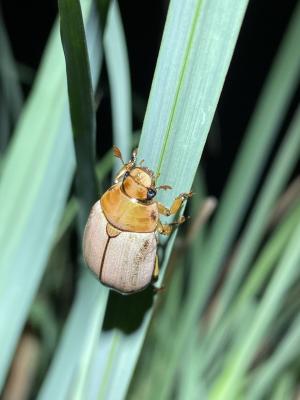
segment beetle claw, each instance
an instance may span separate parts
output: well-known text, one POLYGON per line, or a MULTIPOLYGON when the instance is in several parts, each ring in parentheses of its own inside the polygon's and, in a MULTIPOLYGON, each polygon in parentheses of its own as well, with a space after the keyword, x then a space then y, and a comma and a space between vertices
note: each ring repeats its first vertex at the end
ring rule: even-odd
POLYGON ((155 294, 163 292, 166 290, 165 285, 163 285, 160 287, 153 286, 153 290, 155 294))
POLYGON ((193 197, 191 196, 195 193, 191 192, 186 192, 182 193, 175 198, 177 199, 181 199, 179 198, 186 200, 191 197, 193 197))

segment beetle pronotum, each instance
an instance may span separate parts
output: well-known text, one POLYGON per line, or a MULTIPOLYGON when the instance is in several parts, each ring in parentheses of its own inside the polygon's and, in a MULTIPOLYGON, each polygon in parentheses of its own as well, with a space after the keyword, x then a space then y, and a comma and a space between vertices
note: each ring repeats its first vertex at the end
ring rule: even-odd
POLYGON ((142 290, 158 278, 159 271, 157 254, 157 234, 170 235, 173 228, 179 225, 185 221, 185 216, 180 217, 178 221, 163 225, 159 218, 159 214, 168 216, 176 214, 184 202, 192 193, 183 193, 178 195, 169 209, 154 199, 158 189, 166 190, 172 187, 165 185, 156 187, 156 178, 153 172, 146 167, 136 164, 136 149, 128 163, 124 163, 120 150, 114 146, 114 155, 122 161, 123 166, 114 179, 114 183, 93 206, 85 228, 83 240, 83 252, 86 263, 103 284, 123 294, 135 293, 142 290))

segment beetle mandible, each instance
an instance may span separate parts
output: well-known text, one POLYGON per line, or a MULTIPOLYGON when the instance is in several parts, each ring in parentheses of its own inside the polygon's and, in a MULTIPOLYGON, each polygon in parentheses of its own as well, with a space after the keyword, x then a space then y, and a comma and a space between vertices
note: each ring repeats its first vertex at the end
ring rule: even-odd
POLYGON ((154 199, 159 189, 166 190, 172 188, 167 185, 156 187, 156 176, 149 168, 136 164, 137 150, 133 151, 131 159, 128 163, 124 163, 120 150, 115 145, 113 149, 114 156, 120 159, 123 165, 114 179, 114 183, 93 206, 86 225, 83 238, 83 253, 85 262, 103 284, 120 293, 125 294, 135 293, 144 289, 158 278, 159 270, 157 253, 157 234, 170 235, 173 228, 185 222, 185 217, 181 216, 178 221, 168 224, 164 224, 159 220, 159 215, 170 216, 177 213, 185 200, 191 196, 193 192, 183 193, 176 197, 170 209, 154 199))

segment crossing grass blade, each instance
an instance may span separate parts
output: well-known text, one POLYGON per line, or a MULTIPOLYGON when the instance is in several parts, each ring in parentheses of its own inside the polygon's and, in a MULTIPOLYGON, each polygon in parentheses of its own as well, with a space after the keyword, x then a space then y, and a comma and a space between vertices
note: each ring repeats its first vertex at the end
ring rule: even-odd
MULTIPOLYGON (((80 281, 80 287, 66 325, 61 342, 56 354, 50 370, 40 393, 40 399, 63 398, 70 396, 75 399, 85 399, 88 391, 92 390, 90 383, 92 372, 91 365, 97 350, 98 341, 107 299, 108 290, 99 284, 100 283, 85 270, 80 281), (68 343, 72 344, 78 350, 74 353, 68 343), (68 370, 67 376, 63 371, 68 370)), ((107 25, 105 31, 106 46, 111 50, 114 46, 119 50, 110 54, 110 63, 119 62, 122 58, 122 64, 118 64, 119 77, 115 77, 116 71, 111 74, 115 86, 120 78, 128 79, 128 70, 127 59, 123 57, 126 51, 124 39, 121 27, 120 15, 115 3, 109 11, 110 15, 107 19, 107 25), (120 57, 119 51, 123 54, 120 57)), ((116 86, 111 92, 112 104, 118 104, 114 111, 113 116, 116 120, 116 126, 123 126, 122 134, 127 135, 127 139, 123 139, 123 143, 131 144, 130 134, 131 108, 130 104, 125 105, 125 109, 119 105, 129 101, 130 97, 129 91, 130 87, 128 82, 122 84, 123 89, 118 91, 116 86)), ((97 169, 97 176, 100 181, 111 169, 113 165, 113 158, 111 150, 99 163, 97 169)))
MULTIPOLYGON (((0 266, 1 288, 0 339, 7 344, 1 353, 0 368, 0 385, 2 387, 17 340, 27 316, 29 308, 42 276, 49 252, 51 248, 54 234, 64 207, 75 167, 74 154, 67 104, 67 94, 64 61, 58 31, 57 23, 51 34, 35 84, 16 128, 13 140, 8 151, 0 183, 1 208, 0 213, 0 230, 1 256, 0 266), (49 85, 49 76, 51 76, 51 85, 49 85), (14 322, 10 321, 14 314, 14 322), (23 289, 26 281, 26 290, 23 289)), ((90 1, 83 1, 83 18, 87 20, 91 5, 90 1)), ((97 76, 99 57, 94 53, 92 73, 97 76)), ((90 34, 93 38, 94 33, 92 28, 90 34)))
POLYGON ((39 283, 48 254, 52 239, 52 235, 62 211, 69 187, 74 167, 74 159, 69 128, 66 120, 63 127, 62 115, 67 99, 63 92, 64 88, 62 59, 56 30, 51 37, 41 69, 33 90, 14 134, 14 139, 9 148, 0 184, 1 202, 3 207, 0 212, 0 239, 2 252, 0 273, 1 277, 1 323, 0 334, 1 340, 7 344, 2 353, 0 364, 0 385, 2 386, 14 349, 18 337, 20 333, 33 297, 39 283), (48 88, 48 77, 50 73, 53 79, 51 89, 48 88), (26 291, 22 290, 24 281, 28 282, 26 291), (22 207, 19 207, 19 198, 22 198, 22 207), (14 323, 11 323, 11 315, 14 315, 14 323), (38 252, 35 242, 39 241, 38 252), (39 102, 43 98, 42 106, 39 102))
MULTIPOLYGON (((77 161, 76 184, 77 194, 76 203, 77 207, 72 209, 74 214, 79 210, 79 232, 81 236, 91 206, 97 197, 97 191, 94 154, 95 154, 95 133, 96 126, 94 104, 94 98, 88 53, 85 33, 80 4, 77 0, 60 0, 59 5, 61 36, 65 55, 70 109, 77 161)), ((61 340, 50 369, 40 391, 39 398, 44 399, 59 398, 63 399, 68 397, 79 398, 82 385, 85 375, 83 369, 86 363, 86 359, 92 348, 92 341, 91 334, 100 328, 104 313, 107 294, 106 290, 99 288, 98 283, 85 269, 82 273, 74 303, 63 332, 61 340)), ((97 21, 93 21, 96 25, 99 41, 100 32, 97 21)), ((100 49, 100 42, 96 43, 100 49)))

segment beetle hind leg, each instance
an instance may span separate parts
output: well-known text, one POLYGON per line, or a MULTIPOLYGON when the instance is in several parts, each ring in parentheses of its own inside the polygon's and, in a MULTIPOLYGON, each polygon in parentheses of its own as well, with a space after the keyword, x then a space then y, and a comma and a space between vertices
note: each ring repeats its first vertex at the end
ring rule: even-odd
POLYGON ((159 270, 158 257, 156 254, 155 261, 155 265, 152 278, 152 285, 154 292, 155 293, 159 293, 165 290, 165 286, 163 285, 160 287, 158 287, 154 286, 154 283, 158 280, 159 274, 159 270))
POLYGON ((152 278, 152 282, 156 282, 158 278, 159 274, 158 256, 156 254, 155 260, 155 264, 152 278))

